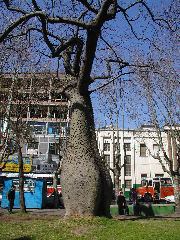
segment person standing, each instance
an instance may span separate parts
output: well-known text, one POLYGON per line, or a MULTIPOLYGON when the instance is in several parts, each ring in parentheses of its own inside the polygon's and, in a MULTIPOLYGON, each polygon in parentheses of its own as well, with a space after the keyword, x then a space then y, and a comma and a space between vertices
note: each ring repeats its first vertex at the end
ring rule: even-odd
POLYGON ((132 189, 131 196, 133 204, 133 212, 135 216, 138 215, 138 211, 137 206, 138 208, 137 203, 137 194, 135 189, 133 187, 132 189))
POLYGON ((129 202, 132 202, 132 195, 133 189, 131 187, 129 194, 129 202))
POLYGON ((9 191, 7 195, 7 197, 9 201, 8 208, 8 212, 11 213, 12 213, 13 206, 14 206, 15 192, 15 187, 16 186, 12 185, 10 190, 9 191))
POLYGON ((124 209, 126 205, 126 202, 125 197, 123 193, 124 192, 119 192, 117 200, 118 208, 119 215, 124 215, 124 209))

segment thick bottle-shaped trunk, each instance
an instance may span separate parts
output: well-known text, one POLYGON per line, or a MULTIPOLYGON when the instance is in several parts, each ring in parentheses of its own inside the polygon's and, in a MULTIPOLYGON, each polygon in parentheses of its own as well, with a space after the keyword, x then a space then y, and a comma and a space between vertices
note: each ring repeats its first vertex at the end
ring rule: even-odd
POLYGON ((20 212, 25 213, 26 211, 25 201, 24 194, 24 177, 23 166, 23 162, 22 153, 20 145, 18 147, 18 153, 19 169, 19 198, 20 208, 20 212))
POLYGON ((66 216, 77 216, 102 215, 110 217, 110 205, 112 194, 112 181, 109 172, 100 158, 99 152, 97 146, 94 125, 93 113, 90 98, 88 93, 85 95, 81 95, 75 90, 71 96, 71 115, 70 136, 66 153, 63 159, 61 181, 62 189, 62 193, 66 210, 66 216))

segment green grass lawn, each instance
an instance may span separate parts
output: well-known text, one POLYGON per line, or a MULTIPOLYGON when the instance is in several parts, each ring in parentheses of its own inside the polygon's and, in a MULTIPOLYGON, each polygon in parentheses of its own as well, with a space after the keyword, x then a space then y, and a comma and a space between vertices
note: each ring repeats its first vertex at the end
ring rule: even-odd
POLYGON ((69 239, 74 240, 78 239, 87 240, 119 240, 117 239, 126 240, 124 239, 131 240, 143 239, 148 240, 169 240, 173 239, 180 240, 180 219, 176 218, 161 218, 139 219, 124 220, 122 219, 107 219, 102 217, 79 219, 66 219, 56 216, 50 216, 44 217, 36 215, 22 215, 14 214, 12 215, 8 215, 4 218, 5 217, 0 216, 0 239, 2 240, 9 239, 13 240, 17 239, 22 240, 41 239, 45 240, 62 239, 64 240, 69 239))

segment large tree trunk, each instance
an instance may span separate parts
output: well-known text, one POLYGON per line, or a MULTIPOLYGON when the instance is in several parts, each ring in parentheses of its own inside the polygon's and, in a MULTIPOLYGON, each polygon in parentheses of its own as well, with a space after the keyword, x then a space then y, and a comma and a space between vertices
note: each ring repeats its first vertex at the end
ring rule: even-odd
POLYGON ((97 146, 94 125, 94 121, 92 107, 89 93, 81 94, 76 90, 74 90, 70 100, 72 105, 71 112, 72 110, 70 130, 70 136, 65 156, 63 161, 62 168, 61 182, 62 188, 62 193, 66 210, 66 216, 80 216, 82 217, 91 215, 98 216, 105 216, 110 217, 110 206, 112 194, 112 183, 110 175, 103 161, 101 160, 97 146))
POLYGON ((25 213, 26 213, 25 199, 24 196, 24 178, 23 165, 23 161, 21 147, 22 146, 18 145, 18 154, 19 170, 19 198, 20 208, 20 212, 25 213))

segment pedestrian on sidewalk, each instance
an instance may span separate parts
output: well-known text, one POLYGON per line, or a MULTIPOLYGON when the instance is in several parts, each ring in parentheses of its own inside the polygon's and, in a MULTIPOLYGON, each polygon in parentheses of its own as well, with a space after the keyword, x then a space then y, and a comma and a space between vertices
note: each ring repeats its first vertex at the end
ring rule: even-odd
POLYGON ((12 184, 11 188, 8 193, 7 196, 7 197, 9 201, 8 207, 8 211, 11 215, 12 211, 14 205, 15 193, 15 189, 16 189, 14 185, 12 184))

